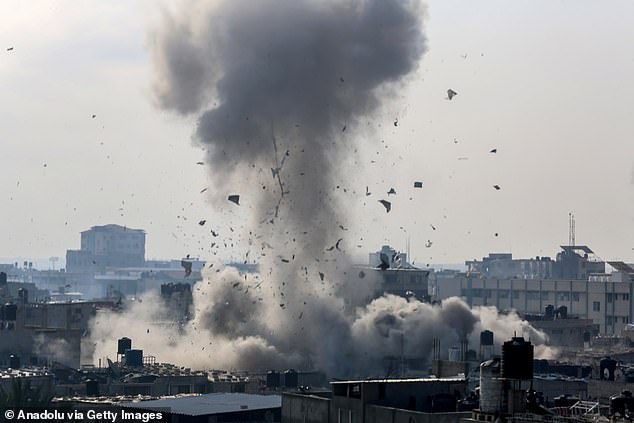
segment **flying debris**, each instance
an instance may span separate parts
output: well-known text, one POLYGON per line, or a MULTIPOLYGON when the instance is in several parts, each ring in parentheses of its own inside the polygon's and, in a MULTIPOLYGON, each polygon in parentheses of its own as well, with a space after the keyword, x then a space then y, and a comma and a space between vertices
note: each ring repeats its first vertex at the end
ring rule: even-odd
POLYGON ((414 188, 422 188, 423 184, 423 182, 421 181, 415 181, 414 184, 414 188))
POLYGON ((496 237, 498 237, 499 234, 497 232, 493 235, 496 237))
POLYGON ((191 275, 192 271, 192 262, 181 260, 181 265, 185 270, 185 277, 187 277, 191 275))
POLYGON ((396 128, 398 125, 398 117, 393 123, 396 128))
POLYGON ((346 125, 344 125, 342 129, 342 132, 345 132, 346 130, 346 125))
POLYGON ((372 195, 371 194, 369 191, 369 189, 367 185, 366 187, 366 191, 365 195, 368 196, 372 195))
POLYGON ((432 241, 428 240, 427 241, 425 244, 425 246, 426 248, 430 248, 432 245, 432 241))
POLYGON ((387 193, 387 195, 396 195, 396 192, 394 188, 390 188, 390 189, 387 193))
POLYGON ((342 82, 344 82, 344 78, 342 77, 340 77, 340 82, 344 83, 342 82))
POLYGON ((240 197, 239 195, 229 195, 228 198, 228 200, 236 204, 237 205, 239 205, 239 201, 240 197))
POLYGON ((207 220, 200 220, 198 224, 201 226, 205 225, 206 221, 207 220))
POLYGON ((388 256, 384 253, 381 253, 380 256, 380 260, 381 262, 378 267, 381 270, 385 270, 389 268, 390 268, 390 260, 388 256))
POLYGON ((212 228, 211 231, 212 236, 216 237, 218 236, 218 232, 215 232, 212 228))
POLYGON ((92 119, 96 118, 96 114, 92 114, 92 118, 91 116, 92 119))
POLYGON ((458 94, 458 93, 451 89, 449 89, 448 88, 447 93, 448 100, 452 100, 452 98, 458 94))
POLYGON ((338 239, 335 245, 335 247, 338 251, 342 251, 339 247, 340 244, 343 239, 344 238, 339 238, 341 239, 338 239))
POLYGON ((378 200, 385 208, 387 213, 389 213, 391 209, 391 202, 390 202, 386 200, 378 200))
POLYGON ((496 184, 497 185, 493 185, 493 188, 497 190, 500 190, 501 188, 500 186, 496 184))
POLYGON ((436 227, 434 225, 430 224, 430 227, 433 228, 431 229, 435 231, 436 229, 436 227))
POLYGON ((13 51, 14 49, 14 47, 11 47, 7 48, 7 51, 13 51))
POLYGON ((200 161, 196 162, 197 165, 204 165, 204 162, 200 161))
POLYGON ((324 279, 324 275, 325 276, 323 272, 319 272, 319 276, 321 281, 325 280, 324 279))
POLYGON ((493 148, 495 149, 490 150, 490 153, 497 153, 497 148, 493 148))
POLYGON ((203 189, 200 191, 201 194, 207 191, 209 189, 207 187, 203 189))
POLYGON ((362 279, 365 277, 365 272, 361 270, 360 272, 359 270, 358 277, 362 279))

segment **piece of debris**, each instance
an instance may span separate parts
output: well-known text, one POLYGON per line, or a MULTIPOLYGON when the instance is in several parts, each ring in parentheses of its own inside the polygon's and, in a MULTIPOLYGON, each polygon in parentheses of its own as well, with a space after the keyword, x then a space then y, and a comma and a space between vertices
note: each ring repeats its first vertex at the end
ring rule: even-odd
POLYGON ((96 114, 92 114, 92 119, 96 118, 96 114))
POLYGON ((239 201, 240 197, 239 195, 229 195, 228 198, 228 200, 236 204, 237 205, 239 205, 239 201))
POLYGON ((344 238, 339 238, 341 239, 338 239, 335 245, 335 247, 338 251, 342 251, 339 247, 340 244, 343 239, 344 238))
POLYGON ((493 235, 496 237, 498 237, 499 234, 497 232, 493 235))
POLYGON ((493 185, 493 188, 497 190, 499 190, 502 188, 498 185, 493 185))
POLYGON ((430 248, 432 246, 432 242, 429 240, 427 240, 426 244, 425 242, 425 247, 428 248, 430 248))
POLYGON ((345 132, 346 130, 346 125, 344 125, 342 129, 342 132, 345 132))
POLYGON ((371 194, 369 191, 369 189, 367 185, 366 187, 366 191, 365 195, 368 196, 372 195, 371 194))
POLYGON ((421 181, 415 181, 414 184, 414 188, 422 188, 423 184, 423 182, 421 181))
POLYGON ((396 195, 396 192, 394 188, 390 188, 390 189, 387 193, 387 195, 396 195))
POLYGON ((358 277, 362 279, 365 277, 365 272, 361 270, 358 274, 358 277))
POLYGON ((185 277, 187 277, 191 275, 192 271, 192 262, 181 260, 181 265, 185 270, 185 277))
POLYGON ((452 100, 452 98, 458 94, 458 93, 451 89, 449 89, 448 88, 447 93, 448 100, 452 100))
POLYGON ((497 148, 493 148, 495 149, 490 150, 490 153, 497 153, 497 148))
POLYGON ((285 263, 289 263, 289 260, 284 258, 282 258, 281 261, 285 263))
POLYGON ((385 270, 391 267, 389 258, 386 254, 382 253, 380 255, 380 260, 381 262, 378 267, 381 270, 385 270))
POLYGON ((200 191, 201 194, 207 191, 209 189, 206 187, 200 191))
POLYGON ((11 47, 7 48, 7 51, 13 51, 14 49, 14 47, 11 47))
POLYGON ((325 277, 324 273, 320 272, 319 271, 319 276, 321 281, 325 280, 324 279, 324 275, 325 277))
POLYGON ((197 223, 201 226, 204 226, 206 222, 206 220, 201 220, 197 223))
POLYGON ((218 236, 218 232, 215 232, 212 228, 211 231, 212 236, 216 237, 218 236))
POLYGON ((197 165, 204 165, 204 162, 200 161, 196 162, 197 165))
POLYGON ((434 225, 430 224, 430 225, 433 231, 434 230, 435 232, 436 228, 434 225))
POLYGON ((391 209, 391 202, 390 202, 386 200, 378 200, 385 208, 387 213, 389 213, 391 209))
POLYGON ((396 128, 398 125, 398 119, 397 117, 393 123, 396 128))

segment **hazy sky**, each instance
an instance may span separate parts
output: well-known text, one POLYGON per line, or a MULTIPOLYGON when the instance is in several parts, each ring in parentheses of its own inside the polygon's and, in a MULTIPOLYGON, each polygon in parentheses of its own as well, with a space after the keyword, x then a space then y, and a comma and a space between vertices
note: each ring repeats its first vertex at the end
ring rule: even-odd
MULTIPOLYGON (((367 127, 376 130, 345 134, 358 139, 360 155, 346 159, 350 177, 341 183, 357 193, 347 197, 350 217, 349 247, 364 255, 386 243, 402 249, 409 235, 416 264, 460 262, 495 252, 511 252, 517 256, 553 255, 568 238, 568 212, 576 214, 577 244, 589 244, 601 258, 634 261, 634 82, 634 55, 630 45, 634 37, 634 3, 627 1, 488 1, 466 2, 429 0, 425 18, 428 49, 411 84, 396 102, 386 103, 379 114, 368 119, 367 127), (378 202, 392 186, 398 192, 389 215, 378 202), (459 93, 452 101, 445 100, 448 87, 459 93), (423 189, 413 189, 415 179, 424 181, 423 189), (374 196, 365 198, 366 185, 374 196)), ((79 247, 79 232, 97 224, 116 223, 147 230, 146 258, 172 258, 191 254, 206 259, 211 228, 224 226, 232 218, 200 190, 211 186, 205 168, 196 164, 205 154, 190 140, 196 123, 157 109, 152 91, 153 73, 149 34, 162 17, 159 2, 4 1, 0 3, 0 196, 0 257, 63 257, 66 249, 79 247)), ((239 252, 227 250, 227 259, 239 252)))

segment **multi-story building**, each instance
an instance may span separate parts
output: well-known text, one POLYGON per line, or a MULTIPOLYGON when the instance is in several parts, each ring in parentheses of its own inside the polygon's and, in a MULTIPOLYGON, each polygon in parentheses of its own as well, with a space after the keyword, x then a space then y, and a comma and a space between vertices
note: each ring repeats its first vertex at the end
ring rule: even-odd
POLYGON ((137 229, 132 229, 119 225, 110 224, 101 226, 94 226, 88 230, 81 232, 81 250, 67 250, 66 257, 66 269, 71 272, 82 271, 89 271, 111 267, 142 267, 145 262, 145 231, 137 229))
POLYGON ((609 274, 605 274, 605 262, 591 259, 589 255, 593 253, 587 246, 577 247, 564 246, 556 261, 546 260, 547 267, 534 267, 534 271, 515 273, 518 270, 531 268, 525 263, 538 263, 542 260, 511 260, 511 256, 490 255, 481 262, 467 262, 470 271, 433 279, 431 288, 432 296, 439 300, 454 296, 462 297, 470 306, 485 305, 495 306, 500 310, 515 310, 521 313, 543 313, 548 304, 558 308, 565 305, 568 316, 592 320, 595 334, 618 334, 634 315, 634 269, 622 262, 607 262, 616 270, 609 274), (500 259, 506 264, 494 263, 500 259))

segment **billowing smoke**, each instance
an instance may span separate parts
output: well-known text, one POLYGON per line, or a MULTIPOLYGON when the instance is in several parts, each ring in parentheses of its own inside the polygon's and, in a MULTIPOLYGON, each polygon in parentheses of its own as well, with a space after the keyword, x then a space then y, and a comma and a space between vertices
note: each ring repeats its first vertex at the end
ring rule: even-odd
POLYGON ((289 367, 322 369, 333 376, 383 374, 383 356, 403 354, 430 358, 433 337, 442 338, 445 346, 476 333, 483 326, 505 337, 528 328, 515 314, 499 318, 490 308, 470 309, 460 300, 450 298, 441 307, 389 295, 367 302, 377 287, 379 271, 355 272, 345 251, 353 242, 345 237, 350 218, 341 198, 345 194, 358 200, 366 195, 339 184, 358 169, 342 169, 343 160, 374 141, 367 122, 379 114, 411 77, 426 49, 421 20, 424 10, 417 0, 229 0, 212 3, 187 3, 179 12, 167 13, 161 26, 150 38, 157 72, 155 90, 160 107, 184 116, 194 115, 198 120, 193 139, 207 151, 206 161, 215 185, 209 192, 213 208, 233 212, 233 228, 247 252, 244 260, 257 258, 261 272, 245 276, 215 265, 194 288, 193 320, 181 327, 160 325, 160 301, 146 299, 118 315, 101 315, 91 331, 97 346, 95 357, 111 356, 117 337, 126 336, 159 359, 200 368, 260 369, 289 367), (226 201, 229 194, 240 194, 240 206, 226 201))

